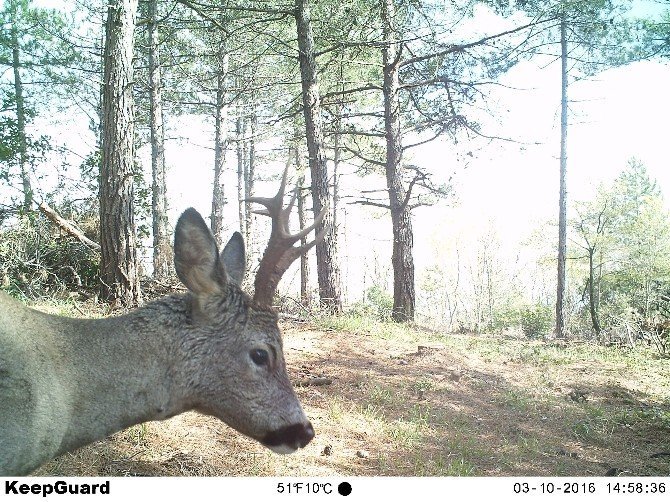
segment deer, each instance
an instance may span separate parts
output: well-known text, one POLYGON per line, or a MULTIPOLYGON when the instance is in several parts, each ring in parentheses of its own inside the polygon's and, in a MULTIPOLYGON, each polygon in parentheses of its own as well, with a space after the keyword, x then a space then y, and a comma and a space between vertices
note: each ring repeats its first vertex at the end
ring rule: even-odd
POLYGON ((279 281, 292 262, 323 238, 323 231, 302 246, 298 241, 308 235, 323 219, 326 207, 317 215, 311 225, 292 235, 289 229, 289 216, 297 195, 297 187, 287 207, 283 207, 288 167, 275 197, 249 197, 249 201, 265 207, 254 211, 272 218, 271 233, 255 277, 253 297, 241 290, 246 268, 244 241, 239 231, 234 233, 221 252, 203 217, 193 207, 184 211, 175 226, 174 259, 176 273, 188 292, 171 294, 120 316, 97 319, 70 318, 38 312, 0 291, 0 476, 27 475, 54 458, 139 423, 166 419, 191 410, 218 418, 233 429, 282 455, 304 448, 316 435, 298 400, 288 376, 277 312, 271 306, 279 281))

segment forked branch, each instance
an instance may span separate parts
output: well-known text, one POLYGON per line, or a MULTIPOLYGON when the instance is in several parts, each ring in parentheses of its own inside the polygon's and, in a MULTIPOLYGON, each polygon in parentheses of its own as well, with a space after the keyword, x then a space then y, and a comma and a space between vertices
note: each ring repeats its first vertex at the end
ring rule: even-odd
POLYGON ((297 258, 323 239, 325 233, 325 229, 320 232, 313 241, 301 246, 293 245, 318 226, 324 218, 327 208, 323 208, 311 225, 294 234, 289 233, 289 218, 298 193, 297 186, 287 207, 283 206, 288 170, 288 166, 284 171, 280 187, 276 195, 270 198, 262 197, 251 197, 247 199, 249 202, 261 204, 265 209, 252 211, 272 218, 272 228, 269 241, 259 265, 255 280, 254 303, 263 306, 271 306, 280 279, 289 267, 297 258))

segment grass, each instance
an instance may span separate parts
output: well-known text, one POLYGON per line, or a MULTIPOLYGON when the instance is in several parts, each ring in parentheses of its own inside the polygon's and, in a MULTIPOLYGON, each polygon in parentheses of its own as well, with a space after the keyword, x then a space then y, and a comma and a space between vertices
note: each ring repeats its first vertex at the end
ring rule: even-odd
MULTIPOLYGON (((540 432, 544 425, 561 428, 561 443, 575 443, 577 449, 613 449, 613 443, 622 442, 622 436, 638 433, 644 428, 667 433, 670 414, 668 410, 670 380, 666 361, 658 358, 652 349, 644 347, 631 351, 585 343, 561 344, 483 336, 452 335, 428 332, 407 326, 346 316, 320 320, 320 326, 369 337, 380 342, 412 344, 417 343, 439 343, 454 356, 477 361, 484 366, 515 365, 524 367, 523 377, 514 382, 510 377, 505 388, 493 389, 487 379, 476 379, 469 384, 479 392, 491 391, 492 400, 508 420, 519 417, 524 421, 538 421, 540 432), (613 388, 622 388, 626 390, 627 402, 619 402, 613 388), (570 399, 568 391, 577 388, 576 396, 584 395, 583 401, 570 399), (551 415, 560 409, 558 420, 551 415)), ((369 390, 370 410, 376 421, 383 417, 382 409, 394 409, 399 414, 384 428, 388 441, 406 449, 426 449, 431 440, 440 435, 446 420, 434 420, 435 412, 427 406, 417 413, 418 407, 398 407, 411 396, 440 393, 441 387, 430 377, 420 376, 404 386, 404 395, 390 387, 372 386, 369 390)), ((554 464, 555 473, 570 473, 569 464, 581 454, 567 451, 548 434, 531 430, 503 440, 496 461, 512 468, 532 463, 532 458, 550 453, 560 457, 554 464)), ((414 455, 413 474, 454 475, 471 475, 478 472, 477 459, 485 455, 483 445, 476 441, 468 441, 457 435, 445 444, 450 456, 456 456, 458 460, 445 460, 445 455, 414 455)), ((472 416, 463 416, 462 420, 472 429, 472 416)), ((383 464, 390 465, 390 459, 386 457, 383 464)), ((481 434, 475 426, 473 435, 481 434)))
POLYGON ((366 317, 348 314, 336 315, 338 316, 326 315, 320 315, 314 319, 315 326, 326 331, 334 331, 351 333, 357 335, 372 336, 376 339, 387 341, 407 340, 417 341, 423 338, 423 333, 414 329, 411 325, 392 322, 390 321, 380 321, 372 317, 366 317))
POLYGON ((537 410, 536 400, 530 395, 520 389, 509 389, 500 395, 499 402, 508 410, 521 414, 535 413, 537 410))
POLYGON ((71 299, 66 300, 43 300, 36 304, 27 304, 33 308, 49 314, 75 318, 101 318, 107 315, 108 308, 104 304, 100 304, 92 301, 85 304, 71 299))
MULTIPOLYGON (((416 344, 441 344, 452 357, 477 370, 505 376, 501 385, 496 384, 497 379, 479 375, 466 383, 471 390, 467 398, 472 400, 472 393, 490 395, 489 403, 475 402, 471 409, 451 414, 442 402, 435 406, 399 406, 418 395, 437 395, 447 402, 453 398, 453 389, 425 375, 416 377, 402 386, 373 386, 369 388, 367 411, 378 427, 380 420, 387 419, 384 440, 405 451, 413 451, 411 463, 394 462, 389 454, 380 457, 380 470, 414 475, 469 475, 496 472, 528 474, 538 471, 538 463, 546 462, 545 472, 561 475, 575 474, 575 464, 587 462, 590 457, 604 458, 604 465, 618 461, 634 463, 642 459, 632 458, 625 446, 667 431, 670 389, 667 362, 657 358, 653 350, 644 348, 628 351, 585 343, 556 344, 539 341, 436 333, 397 324, 349 316, 319 319, 319 327, 372 338, 376 343, 397 344, 404 347, 416 344), (479 423, 487 416, 499 420, 489 437, 479 423), (569 396, 574 389, 583 392, 584 400, 573 401, 569 396), (626 401, 621 403, 612 389, 625 389, 626 401), (436 437, 441 444, 441 452, 434 453, 436 437), (394 410, 390 417, 384 410, 394 410)), ((590 472, 602 474, 598 467, 590 466, 576 474, 590 472)), ((669 473, 670 469, 659 466, 660 473, 669 473)))
POLYGON ((148 447, 148 427, 146 423, 142 423, 131 427, 122 432, 123 435, 125 435, 125 439, 136 447, 148 447))

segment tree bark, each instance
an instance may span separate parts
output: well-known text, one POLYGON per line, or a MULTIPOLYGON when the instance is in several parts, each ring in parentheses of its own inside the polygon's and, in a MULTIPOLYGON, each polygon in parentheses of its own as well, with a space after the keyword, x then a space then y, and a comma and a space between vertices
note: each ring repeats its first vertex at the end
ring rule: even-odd
POLYGON ((384 45, 382 50, 384 79, 383 86, 386 148, 386 178, 391 216, 393 237, 392 258, 394 289, 394 299, 392 317, 396 322, 413 321, 415 312, 415 296, 413 250, 413 236, 411 214, 402 180, 402 143, 400 121, 399 88, 399 46, 395 21, 395 7, 394 0, 382 0, 382 16, 384 45))
MULTIPOLYGON (((25 105, 23 93, 23 84, 20 72, 21 66, 20 48, 16 24, 12 24, 10 32, 11 36, 12 52, 12 65, 14 80, 14 85, 17 123, 18 132, 19 160, 19 166, 24 200, 22 209, 26 214, 32 210, 33 202, 33 193, 28 169, 27 154, 26 119, 25 105)), ((18 12, 13 11, 15 18, 18 17, 18 12)))
POLYGON ((295 9, 302 88, 303 104, 312 188, 313 207, 314 215, 318 215, 324 206, 329 208, 320 224, 316 228, 317 234, 325 229, 324 239, 316 245, 317 269, 320 303, 333 311, 339 312, 342 308, 339 265, 337 259, 337 236, 332 221, 332 208, 329 203, 330 197, 321 111, 320 98, 309 4, 309 0, 296 0, 295 9))
POLYGON ((555 337, 560 338, 565 338, 565 308, 566 274, 567 230, 567 188, 566 184, 567 164, 567 116, 568 112, 567 101, 568 80, 567 57, 567 46, 566 19, 564 14, 561 19, 560 29, 561 57, 561 121, 560 144, 559 187, 559 229, 558 244, 557 285, 556 316, 555 337))
POLYGON ((106 301, 120 301, 124 306, 131 307, 141 302, 136 250, 136 239, 133 202, 134 198, 134 112, 132 91, 133 83, 133 36, 137 11, 137 0, 122 0, 117 3, 109 3, 107 15, 104 58, 104 74, 102 158, 100 177, 100 230, 101 259, 100 266, 101 288, 101 298, 106 301))
POLYGON ((257 120, 256 101, 254 96, 252 95, 251 101, 249 123, 248 146, 248 157, 245 166, 245 198, 247 199, 245 203, 246 218, 245 223, 245 238, 249 249, 253 249, 253 226, 254 216, 251 209, 251 204, 248 200, 252 195, 254 188, 255 170, 256 152, 255 135, 257 131, 257 120))
POLYGON ((597 298, 595 290, 595 276, 594 261, 595 247, 588 248, 589 262, 589 284, 588 288, 589 294, 589 305, 592 322, 592 326, 596 334, 600 334, 601 330, 597 309, 597 298))
POLYGON ((161 90, 161 72, 159 31, 157 20, 157 0, 148 0, 147 6, 148 14, 148 24, 147 28, 149 41, 148 47, 150 96, 150 132, 152 167, 152 210, 153 232, 153 275, 157 280, 168 277, 172 269, 172 252, 168 222, 166 188, 164 129, 161 90))
MULTIPOLYGON (((304 228, 308 225, 306 219, 305 201, 306 197, 304 193, 305 175, 305 168, 299 146, 297 142, 294 148, 296 167, 298 174, 298 186, 297 205, 299 224, 299 228, 304 228)), ((309 291, 309 264, 308 253, 302 253, 300 256, 300 296, 302 305, 309 306, 311 302, 309 291)), ((300 239, 300 246, 306 246, 308 242, 306 235, 300 239)))
POLYGON ((238 103, 237 108, 236 131, 236 146, 237 168, 238 192, 238 205, 239 231, 246 238, 246 222, 249 212, 248 205, 246 201, 247 195, 243 149, 244 137, 244 120, 242 106, 238 103))
POLYGON ((214 150, 215 154, 214 165, 214 174, 211 217, 210 222, 211 229, 217 243, 220 247, 225 242, 223 214, 226 201, 222 177, 224 168, 227 149, 227 135, 225 130, 227 119, 227 105, 225 101, 225 81, 228 71, 229 57, 226 46, 226 40, 222 32, 218 47, 217 60, 217 82, 216 97, 214 150))

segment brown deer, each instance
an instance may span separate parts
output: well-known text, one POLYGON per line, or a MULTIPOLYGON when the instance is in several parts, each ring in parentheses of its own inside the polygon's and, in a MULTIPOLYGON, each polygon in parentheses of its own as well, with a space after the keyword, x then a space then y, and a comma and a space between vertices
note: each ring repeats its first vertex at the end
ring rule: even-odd
POLYGON ((270 305, 280 279, 292 261, 313 246, 321 237, 302 247, 293 246, 322 220, 322 212, 309 227, 291 236, 287 226, 295 194, 287 208, 282 207, 287 174, 285 170, 278 193, 272 198, 251 197, 251 201, 266 206, 261 212, 272 217, 272 232, 256 277, 253 299, 240 289, 246 267, 243 237, 236 232, 219 255, 215 240, 199 213, 191 207, 181 215, 175 229, 174 255, 177 275, 190 292, 166 297, 119 317, 103 319, 74 319, 50 315, 33 310, 0 292, 0 476, 28 474, 54 457, 100 439, 132 425, 151 420, 162 420, 192 409, 213 416, 278 453, 290 453, 307 445, 314 436, 314 429, 301 408, 286 371, 277 314, 270 305))

